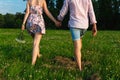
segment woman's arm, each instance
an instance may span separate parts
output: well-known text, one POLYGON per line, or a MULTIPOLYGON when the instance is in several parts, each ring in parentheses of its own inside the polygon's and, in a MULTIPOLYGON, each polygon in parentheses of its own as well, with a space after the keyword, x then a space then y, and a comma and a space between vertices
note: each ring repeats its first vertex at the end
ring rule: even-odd
POLYGON ((26 5, 26 11, 23 22, 22 27, 21 29, 24 30, 25 28, 25 24, 30 12, 29 11, 29 6, 30 8, 29 0, 26 5))
POLYGON ((46 0, 44 0, 43 4, 43 8, 46 15, 55 23, 59 22, 54 18, 50 12, 47 7, 46 0))

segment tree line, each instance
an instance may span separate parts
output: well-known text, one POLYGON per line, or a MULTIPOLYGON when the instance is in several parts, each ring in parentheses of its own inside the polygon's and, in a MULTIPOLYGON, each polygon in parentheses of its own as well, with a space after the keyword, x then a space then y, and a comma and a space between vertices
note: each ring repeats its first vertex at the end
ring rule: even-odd
MULTIPOLYGON (((96 16, 98 29, 111 30, 120 30, 120 0, 92 0, 94 8, 95 14, 96 16)), ((0 28, 20 28, 23 20, 24 14, 25 13, 21 13, 17 12, 16 14, 12 14, 8 13, 4 15, 0 14, 0 28)), ((53 15, 55 17, 57 17, 58 13, 59 15, 59 10, 60 10, 63 4, 63 1, 65 0, 46 0, 48 7, 50 11, 53 15)), ((44 14, 43 14, 45 21, 46 26, 47 28, 56 29, 56 27, 55 27, 53 22, 44 14)), ((61 29, 68 29, 67 24, 68 24, 69 16, 69 11, 68 14, 65 16, 61 29)))

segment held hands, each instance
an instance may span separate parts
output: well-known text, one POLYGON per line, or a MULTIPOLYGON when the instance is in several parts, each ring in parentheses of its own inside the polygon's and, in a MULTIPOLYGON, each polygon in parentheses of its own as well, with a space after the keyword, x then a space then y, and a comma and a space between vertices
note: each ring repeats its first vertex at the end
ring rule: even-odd
POLYGON ((95 36, 97 35, 97 29, 96 24, 93 24, 92 31, 92 35, 95 36))
POLYGON ((59 21, 56 21, 55 24, 58 28, 59 27, 63 24, 59 21))

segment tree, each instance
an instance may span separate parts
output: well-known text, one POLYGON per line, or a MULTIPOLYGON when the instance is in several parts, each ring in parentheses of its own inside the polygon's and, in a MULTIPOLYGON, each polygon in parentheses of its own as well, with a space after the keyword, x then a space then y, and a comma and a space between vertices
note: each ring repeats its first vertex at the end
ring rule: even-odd
POLYGON ((0 28, 3 28, 5 23, 4 21, 4 17, 1 13, 0 16, 0 28))
POLYGON ((62 8, 63 2, 65 0, 56 0, 56 6, 57 10, 60 10, 62 8))
POLYGON ((120 29, 120 23, 119 25, 120 21, 120 0, 112 0, 112 4, 113 16, 113 25, 115 25, 117 26, 113 28, 117 29, 120 29))
POLYGON ((24 14, 20 13, 16 13, 15 18, 15 26, 18 28, 20 28, 24 17, 24 14))
POLYGON ((15 15, 7 13, 4 17, 5 21, 5 26, 3 27, 8 28, 15 28, 15 15))

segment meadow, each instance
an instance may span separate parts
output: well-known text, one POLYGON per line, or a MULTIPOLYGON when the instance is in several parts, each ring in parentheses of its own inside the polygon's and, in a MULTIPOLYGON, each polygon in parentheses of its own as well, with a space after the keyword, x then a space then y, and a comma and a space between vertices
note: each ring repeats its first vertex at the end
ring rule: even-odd
POLYGON ((92 37, 91 32, 92 31, 87 31, 83 38, 82 57, 82 62, 83 68, 82 72, 79 71, 75 61, 73 59, 74 56, 73 51, 73 44, 71 38, 71 36, 69 30, 47 30, 46 34, 43 37, 41 41, 40 48, 41 53, 43 56, 37 60, 37 62, 35 66, 31 66, 32 45, 32 39, 28 33, 27 32, 27 31, 24 32, 25 36, 26 43, 22 44, 15 41, 15 39, 21 30, 17 29, 0 29, 0 80, 120 80, 120 31, 98 31, 98 33, 96 37, 92 37))

